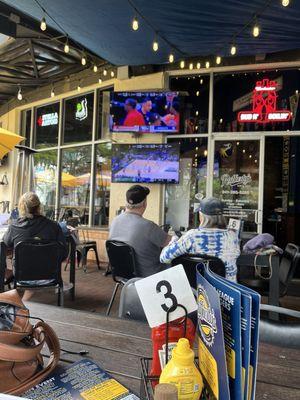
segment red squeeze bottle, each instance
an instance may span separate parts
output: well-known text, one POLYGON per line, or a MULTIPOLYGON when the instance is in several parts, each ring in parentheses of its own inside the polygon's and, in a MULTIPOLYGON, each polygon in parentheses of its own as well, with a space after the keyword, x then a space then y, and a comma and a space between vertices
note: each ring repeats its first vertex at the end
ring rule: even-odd
MULTIPOLYGON (((152 365, 150 373, 150 376, 160 376, 162 370, 165 365, 165 361, 166 353, 165 355, 166 345, 166 324, 163 324, 157 327, 152 328, 152 333, 151 335, 153 347, 152 361, 152 365)), ((186 335, 184 332, 185 318, 181 318, 169 323, 168 342, 168 359, 172 358, 171 357, 173 348, 175 347, 177 343, 180 338, 186 337, 189 341, 191 347, 192 349, 195 337, 195 327, 192 321, 188 317, 186 323, 186 335)), ((153 387, 159 382, 157 381, 153 381, 153 387)))

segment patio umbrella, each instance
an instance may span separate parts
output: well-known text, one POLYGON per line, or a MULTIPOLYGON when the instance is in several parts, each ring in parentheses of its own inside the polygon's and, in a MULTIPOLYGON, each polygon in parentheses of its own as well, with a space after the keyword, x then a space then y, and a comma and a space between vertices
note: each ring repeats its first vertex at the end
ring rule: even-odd
POLYGON ((61 178, 61 182, 62 186, 67 187, 73 187, 78 186, 77 178, 74 176, 68 173, 64 172, 62 172, 61 178))
POLYGON ((15 145, 19 144, 21 141, 25 139, 25 138, 7 130, 2 128, 0 128, 0 159, 2 159, 4 155, 5 155, 13 149, 15 145))

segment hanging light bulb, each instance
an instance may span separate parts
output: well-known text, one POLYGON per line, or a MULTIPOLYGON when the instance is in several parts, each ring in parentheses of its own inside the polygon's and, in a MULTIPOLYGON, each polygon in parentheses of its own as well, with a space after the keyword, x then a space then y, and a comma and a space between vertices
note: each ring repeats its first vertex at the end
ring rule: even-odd
POLYGON ((112 78, 115 76, 114 70, 113 72, 112 70, 110 74, 112 78))
POLYGON ((136 15, 132 21, 132 29, 135 31, 137 31, 139 27, 139 24, 137 19, 136 17, 136 15))
POLYGON ((45 17, 43 17, 40 24, 40 28, 42 31, 46 31, 47 27, 46 21, 45 17))
POLYGON ((221 64, 221 56, 217 56, 216 59, 216 63, 217 65, 221 64))
POLYGON ((81 85, 79 81, 77 88, 77 91, 80 92, 81 90, 81 85))
POLYGON ((197 110, 195 113, 196 117, 197 116, 199 115, 199 111, 197 110))
POLYGON ((51 93, 52 94, 50 94, 52 98, 55 97, 54 86, 52 86, 51 93))
POLYGON ((196 91, 196 96, 199 96, 200 92, 198 91, 196 91))
POLYGON ((86 58, 84 54, 81 59, 81 63, 84 67, 85 66, 87 61, 86 62, 86 58))
POLYGON ((287 7, 289 5, 290 1, 291 0, 282 0, 282 6, 287 7))
POLYGON ((18 94, 17 93, 17 98, 20 102, 23 98, 21 90, 21 87, 19 87, 18 94))
POLYGON ((101 84, 102 83, 102 79, 100 78, 99 77, 98 83, 101 84))
POLYGON ((182 68, 182 70, 185 66, 185 61, 181 60, 183 61, 180 61, 180 68, 182 68))
POLYGON ((93 70, 96 74, 98 70, 98 68, 96 64, 95 64, 94 63, 93 70))
POLYGON ((236 45, 234 43, 231 47, 230 53, 232 54, 230 55, 235 55, 237 51, 236 45))
POLYGON ((169 62, 172 63, 174 62, 174 55, 171 53, 169 56, 169 62))
POLYGON ((105 68, 103 71, 103 75, 106 76, 107 76, 107 70, 105 68))
POLYGON ((254 37, 258 37, 260 33, 260 29, 256 21, 255 24, 254 24, 252 33, 254 37))
POLYGON ((189 65, 189 69, 192 70, 193 70, 193 63, 190 63, 189 65))
POLYGON ((203 79, 201 77, 200 82, 201 86, 203 83, 203 79))
POLYGON ((208 69, 210 67, 210 63, 208 60, 205 64, 205 67, 208 69))
POLYGON ((154 52, 158 51, 159 46, 157 40, 154 40, 153 45, 152 47, 154 52))
POLYGON ((201 64, 199 61, 196 65, 196 68, 199 69, 201 68, 201 64))
POLYGON ((64 47, 64 51, 66 54, 69 53, 70 50, 68 38, 67 39, 64 47))

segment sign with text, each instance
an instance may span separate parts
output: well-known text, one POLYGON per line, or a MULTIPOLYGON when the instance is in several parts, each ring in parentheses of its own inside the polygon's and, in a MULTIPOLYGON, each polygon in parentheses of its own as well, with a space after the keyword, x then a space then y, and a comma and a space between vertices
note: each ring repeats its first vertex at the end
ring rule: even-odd
POLYGON ((150 327, 152 328, 164 324, 166 321, 166 314, 169 309, 173 310, 170 314, 169 320, 172 321, 184 316, 184 310, 176 305, 181 304, 186 308, 188 313, 190 313, 197 310, 197 305, 191 288, 183 267, 181 264, 168 269, 135 282, 135 285, 150 327))

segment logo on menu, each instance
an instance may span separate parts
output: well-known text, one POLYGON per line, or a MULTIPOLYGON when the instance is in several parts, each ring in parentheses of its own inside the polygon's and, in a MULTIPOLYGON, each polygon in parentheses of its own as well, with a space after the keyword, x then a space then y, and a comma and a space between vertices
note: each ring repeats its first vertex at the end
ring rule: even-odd
POLYGON ((40 115, 37 120, 37 124, 42 127, 56 125, 58 124, 58 113, 56 112, 52 113, 51 113, 40 115))
POLYGON ((271 81, 268 79, 263 79, 262 81, 258 81, 253 92, 252 101, 252 111, 242 111, 238 113, 238 121, 244 123, 249 122, 256 123, 283 122, 289 121, 291 118, 291 112, 288 110, 277 110, 277 100, 278 96, 276 92, 277 85, 277 81, 271 81))
POLYGON ((217 330, 216 319, 214 311, 210 304, 208 297, 204 288, 202 285, 198 285, 198 321, 200 334, 203 340, 207 346, 212 346, 214 342, 215 334, 216 336, 217 330))
POLYGON ((233 175, 225 174, 221 176, 221 185, 222 187, 227 186, 232 186, 230 187, 236 186, 240 187, 242 186, 246 186, 250 183, 252 182, 252 178, 250 174, 245 175, 247 174, 241 175, 235 174, 233 175))
POLYGON ((77 103, 76 106, 76 111, 75 118, 80 121, 82 121, 88 117, 87 99, 85 97, 84 99, 77 103))

